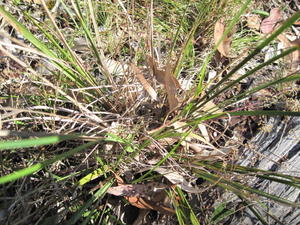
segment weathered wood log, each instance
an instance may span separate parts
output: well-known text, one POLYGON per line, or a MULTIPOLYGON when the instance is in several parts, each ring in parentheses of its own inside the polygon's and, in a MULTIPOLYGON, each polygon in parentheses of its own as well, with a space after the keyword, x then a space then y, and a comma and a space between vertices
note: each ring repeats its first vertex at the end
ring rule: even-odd
MULTIPOLYGON (((269 119, 263 129, 262 129, 253 137, 249 143, 253 147, 243 149, 241 159, 238 163, 243 166, 248 166, 256 168, 300 177, 300 118, 291 117, 287 118, 276 117, 269 119)), ((288 224, 293 225, 300 224, 300 208, 294 208, 271 201, 267 199, 262 200, 267 207, 260 211, 260 212, 269 224, 288 224), (275 217, 269 216, 264 210, 275 217)), ((271 181, 263 180, 256 177, 250 180, 249 185, 257 189, 262 190, 268 193, 276 195, 294 202, 300 202, 300 189, 295 188, 287 185, 271 181)), ((248 208, 241 216, 233 218, 230 224, 247 225, 261 224, 248 208)))

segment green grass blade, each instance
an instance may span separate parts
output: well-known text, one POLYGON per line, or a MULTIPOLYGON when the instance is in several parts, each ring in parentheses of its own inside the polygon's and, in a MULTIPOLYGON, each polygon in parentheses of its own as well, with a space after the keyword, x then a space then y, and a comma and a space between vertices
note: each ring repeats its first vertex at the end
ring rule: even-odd
POLYGON ((44 137, 35 138, 19 140, 0 141, 0 150, 10 150, 14 149, 23 148, 35 147, 43 145, 55 144, 60 142, 62 141, 74 139, 80 136, 78 135, 80 134, 76 134, 74 135, 59 135, 44 137))
POLYGON ((209 181, 217 185, 224 184, 222 185, 226 190, 230 187, 236 189, 234 190, 239 190, 239 195, 241 195, 241 193, 246 191, 246 192, 259 195, 283 204, 295 207, 300 207, 300 204, 282 198, 275 195, 270 194, 257 189, 252 188, 237 182, 231 181, 221 177, 203 171, 197 170, 197 175, 198 175, 204 179, 209 181))
POLYGON ((298 177, 282 174, 271 171, 264 170, 248 167, 233 164, 229 164, 225 165, 223 163, 219 162, 213 163, 197 161, 196 163, 197 165, 205 167, 218 172, 223 172, 227 173, 231 172, 243 174, 250 176, 253 176, 272 181, 284 184, 295 187, 300 189, 300 178, 298 177))
POLYGON ((23 177, 34 173, 55 162, 58 161, 62 160, 75 154, 81 151, 83 151, 89 147, 97 143, 98 142, 91 142, 84 144, 69 151, 56 156, 53 158, 42 162, 17 171, 7 175, 0 177, 0 184, 5 184, 3 183, 11 182, 23 177))
POLYGON ((212 114, 201 116, 197 118, 192 118, 192 120, 187 124, 192 125, 196 125, 204 121, 205 121, 218 118, 221 117, 236 116, 300 116, 300 112, 296 112, 292 111, 291 112, 287 111, 288 112, 283 111, 269 110, 257 110, 255 111, 245 111, 229 112, 229 111, 221 113, 212 114))
POLYGON ((227 209, 226 207, 226 203, 222 202, 217 206, 216 207, 214 211, 211 216, 210 221, 211 224, 217 224, 223 220, 227 217, 235 213, 235 211, 231 209, 227 209))
MULTIPOLYGON (((180 217, 179 221, 183 221, 183 224, 189 224, 196 225, 200 225, 200 224, 193 210, 181 189, 177 187, 176 190, 176 191, 180 198, 180 202, 179 207, 182 209, 177 213, 176 214, 180 217)), ((177 210, 179 210, 178 208, 177 210)))
POLYGON ((88 174, 79 180, 78 184, 81 186, 82 186, 87 183, 103 175, 109 171, 109 167, 106 165, 105 165, 101 168, 99 168, 88 174))
POLYGON ((82 215, 85 211, 87 209, 97 200, 100 198, 102 198, 106 193, 106 192, 110 186, 114 183, 114 179, 111 179, 111 180, 104 184, 103 187, 98 190, 76 213, 72 214, 74 215, 64 224, 69 225, 76 224, 76 222, 80 219, 82 215))
POLYGON ((56 55, 51 51, 49 49, 46 45, 39 40, 22 24, 18 21, 8 12, 1 6, 0 7, 0 15, 4 17, 4 19, 8 21, 10 25, 11 25, 21 34, 34 45, 43 52, 50 56, 54 58, 56 58, 56 55))
MULTIPOLYGON (((200 105, 197 108, 197 109, 201 107, 210 101, 223 92, 227 90, 242 80, 258 71, 259 70, 264 67, 287 55, 288 55, 293 52, 300 49, 299 47, 293 47, 272 58, 266 62, 261 64, 253 69, 249 71, 235 80, 231 82, 223 88, 219 90, 210 97, 200 105)), ((250 92, 250 91, 245 92, 241 94, 241 96, 245 96, 246 94, 253 93, 259 90, 269 86, 273 85, 271 82, 270 83, 262 85, 261 88, 257 88, 250 92)), ((288 81, 284 81, 278 80, 278 82, 286 82, 288 81)), ((276 81, 272 81, 275 83, 276 85, 276 81)))
POLYGON ((249 208, 259 221, 264 225, 269 225, 269 224, 262 216, 259 211, 256 210, 252 205, 249 200, 245 198, 242 196, 238 196, 242 201, 242 202, 245 206, 249 208))
POLYGON ((300 74, 294 74, 277 80, 268 82, 252 89, 238 95, 234 96, 231 98, 223 102, 222 104, 225 106, 238 101, 247 97, 254 93, 258 92, 260 90, 276 85, 284 83, 291 82, 295 81, 300 80, 300 74))
POLYGON ((286 111, 288 112, 282 111, 277 111, 269 110, 271 111, 263 110, 258 110, 256 111, 245 111, 229 112, 225 112, 227 115, 227 113, 232 116, 244 116, 242 115, 249 116, 263 116, 261 115, 270 116, 300 116, 300 112, 292 112, 286 111))
POLYGON ((85 34, 91 46, 93 52, 97 59, 98 64, 99 62, 101 72, 105 75, 108 81, 112 84, 114 84, 111 75, 104 64, 103 58, 101 54, 100 56, 100 52, 98 49, 96 45, 96 43, 87 24, 86 23, 83 18, 84 18, 81 12, 80 6, 80 2, 77 0, 75 1, 76 5, 78 14, 79 12, 78 18, 85 34))

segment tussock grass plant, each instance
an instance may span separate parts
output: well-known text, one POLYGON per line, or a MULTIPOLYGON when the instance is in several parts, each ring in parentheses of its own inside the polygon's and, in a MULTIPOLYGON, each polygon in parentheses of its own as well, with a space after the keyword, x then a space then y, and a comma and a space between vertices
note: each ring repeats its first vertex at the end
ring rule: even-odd
MULTIPOLYGON (((267 224, 266 219, 261 215, 259 206, 263 198, 298 208, 299 204, 251 187, 244 179, 253 176, 299 188, 300 179, 293 176, 237 165, 238 154, 232 150, 224 151, 233 135, 228 120, 242 116, 300 116, 299 112, 263 108, 256 105, 249 109, 244 102, 263 89, 276 87, 280 84, 291 84, 300 79, 298 71, 288 75, 237 91, 239 84, 292 53, 299 50, 299 46, 289 48, 238 76, 239 71, 282 33, 290 28, 300 17, 299 11, 288 18, 271 34, 265 37, 256 36, 247 40, 242 29, 235 37, 234 51, 249 51, 244 57, 227 63, 218 55, 217 48, 225 37, 230 33, 252 6, 252 1, 216 1, 101 1, 57 0, 55 5, 42 0, 36 4, 16 1, 8 5, 0 4, 1 25, 9 34, 10 43, 1 41, 0 52, 17 68, 15 73, 16 81, 27 81, 9 91, 6 84, 1 87, 5 95, 1 100, 0 134, 1 168, 1 209, 4 216, 0 218, 10 224, 125 224, 128 216, 123 214, 130 200, 116 199, 107 192, 120 174, 127 183, 140 184, 154 181, 170 185, 173 179, 159 172, 166 167, 172 175, 175 171, 181 179, 188 179, 191 184, 196 180, 203 180, 203 184, 194 186, 198 191, 189 193, 183 181, 173 181, 177 187, 168 188, 168 197, 176 212, 168 224, 216 224, 236 212, 226 209, 226 203, 219 204, 214 210, 204 210, 206 202, 199 202, 200 207, 190 202, 190 198, 220 187, 233 193, 244 203, 243 208, 249 208, 263 224, 267 224), (165 90, 173 90, 170 83, 159 84, 151 73, 156 70, 176 76, 183 89, 177 89, 179 102, 174 108, 169 109, 170 93, 165 98, 165 90), (211 40, 215 22, 223 16, 228 23, 227 28, 215 47, 211 40), (138 69, 144 79, 135 73, 132 64, 138 69), (149 95, 150 86, 156 94, 157 98, 149 95), (204 131, 217 134, 209 139, 204 131), (208 79, 211 70, 217 74, 214 78, 208 79), (148 63, 150 58, 157 68, 148 63)), ((235 145, 244 146, 243 142, 237 140, 235 145)))

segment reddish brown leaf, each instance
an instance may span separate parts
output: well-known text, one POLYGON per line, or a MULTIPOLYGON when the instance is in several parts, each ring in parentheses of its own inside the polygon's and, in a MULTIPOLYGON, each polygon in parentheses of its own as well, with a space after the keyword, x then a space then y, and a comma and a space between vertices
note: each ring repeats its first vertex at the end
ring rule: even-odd
POLYGON ((279 8, 273 8, 270 12, 270 13, 269 17, 268 17, 263 20, 261 24, 260 29, 262 33, 267 34, 273 32, 275 28, 278 23, 282 18, 281 12, 279 8))
POLYGON ((143 198, 135 197, 125 197, 129 202, 132 205, 138 208, 147 209, 155 210, 160 212, 164 214, 172 215, 175 213, 174 209, 167 207, 162 204, 158 204, 154 202, 143 198))
MULTIPOLYGON (((231 38, 228 36, 226 36, 221 42, 218 47, 217 49, 221 54, 221 55, 225 57, 229 57, 230 50, 231 46, 231 38)), ((214 43, 217 44, 220 40, 222 36, 223 35, 225 30, 224 19, 221 19, 216 22, 214 30, 214 43)))

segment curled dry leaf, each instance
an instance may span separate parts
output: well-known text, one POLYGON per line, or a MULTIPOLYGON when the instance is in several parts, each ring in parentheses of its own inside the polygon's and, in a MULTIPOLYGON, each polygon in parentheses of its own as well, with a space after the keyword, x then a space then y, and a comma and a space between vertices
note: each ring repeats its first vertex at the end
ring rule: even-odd
POLYGON ((155 91, 145 78, 143 74, 139 68, 133 64, 131 64, 131 68, 132 68, 135 74, 139 81, 147 92, 151 97, 153 100, 157 100, 157 93, 155 91))
POLYGON ((270 13, 269 17, 265 18, 262 22, 260 28, 261 32, 265 34, 267 34, 273 32, 275 28, 278 23, 282 18, 281 11, 279 8, 273 8, 270 12, 270 13))
POLYGON ((159 167, 158 167, 153 170, 159 173, 169 180, 172 183, 177 185, 183 190, 189 193, 199 193, 202 191, 199 189, 195 188, 187 182, 183 176, 178 173, 178 172, 166 169, 159 167))
POLYGON ((126 198, 130 204, 138 208, 155 210, 165 214, 173 215, 176 212, 171 208, 164 205, 165 200, 168 198, 167 193, 162 191, 169 187, 168 185, 162 184, 156 182, 152 182, 147 184, 125 184, 122 178, 116 174, 114 174, 118 184, 118 186, 109 188, 107 192, 114 195, 119 196, 124 196, 125 200, 126 198))
MULTIPOLYGON (((231 37, 227 36, 225 36, 217 48, 217 49, 221 54, 221 55, 225 57, 229 57, 230 50, 231 46, 231 37)), ((218 43, 221 39, 225 31, 224 19, 221 19, 216 22, 214 30, 214 42, 217 46, 218 43)))
POLYGON ((149 66, 152 70, 155 77, 158 82, 164 85, 165 89, 166 89, 169 106, 169 110, 171 111, 175 109, 177 107, 179 102, 177 98, 177 89, 181 88, 179 83, 177 79, 174 76, 172 72, 173 71, 171 65, 169 64, 162 70, 159 69, 157 64, 153 58, 152 56, 147 55, 147 61, 149 66))

